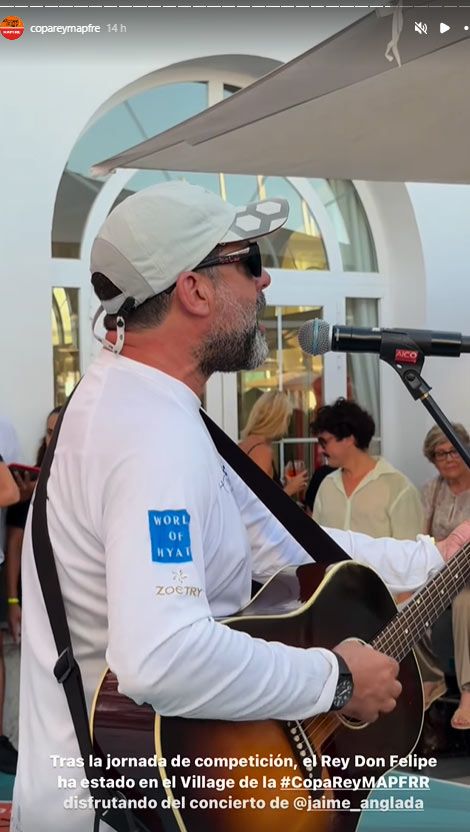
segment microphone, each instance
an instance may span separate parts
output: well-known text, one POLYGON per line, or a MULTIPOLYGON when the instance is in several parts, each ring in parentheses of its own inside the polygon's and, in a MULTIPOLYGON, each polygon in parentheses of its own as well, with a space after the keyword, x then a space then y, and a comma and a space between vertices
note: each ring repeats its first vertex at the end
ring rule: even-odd
POLYGON ((425 330, 365 328, 336 325, 331 325, 321 319, 314 319, 306 322, 299 330, 298 341, 303 351, 311 355, 322 355, 329 351, 364 353, 381 353, 383 336, 387 334, 387 342, 390 343, 390 336, 395 340, 398 348, 395 355, 395 361, 403 363, 416 363, 417 357, 410 340, 419 348, 423 355, 432 355, 450 357, 458 357, 462 353, 470 353, 470 336, 464 336, 460 333, 425 330), (400 349, 402 343, 404 348, 400 349))

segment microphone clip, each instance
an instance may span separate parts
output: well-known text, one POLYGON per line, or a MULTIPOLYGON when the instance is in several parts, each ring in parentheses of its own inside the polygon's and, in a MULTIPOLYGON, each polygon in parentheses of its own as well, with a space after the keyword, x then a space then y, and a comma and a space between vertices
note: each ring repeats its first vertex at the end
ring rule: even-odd
POLYGON ((379 357, 396 371, 413 398, 417 400, 426 398, 432 388, 428 385, 420 375, 425 359, 425 355, 416 342, 405 332, 400 333, 395 330, 383 329, 379 357))
POLYGON ((415 400, 421 400, 423 405, 466 463, 470 468, 470 449, 465 446, 456 432, 452 424, 430 394, 431 388, 423 379, 420 374, 425 358, 424 353, 407 333, 395 330, 382 330, 382 338, 380 352, 380 358, 397 372, 408 391, 415 400))

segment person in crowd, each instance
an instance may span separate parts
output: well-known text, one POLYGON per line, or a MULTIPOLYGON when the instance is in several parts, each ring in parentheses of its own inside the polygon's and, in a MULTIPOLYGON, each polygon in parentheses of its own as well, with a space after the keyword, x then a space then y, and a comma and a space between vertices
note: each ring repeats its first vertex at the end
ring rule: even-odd
MULTIPOLYGON (((30 496, 10 506, 6 515, 6 544, 5 575, 8 609, 8 622, 10 632, 16 644, 20 644, 21 632, 21 594, 20 589, 21 555, 25 525, 31 500, 30 496)), ((38 448, 35 465, 40 468, 46 449, 52 436, 61 408, 56 406, 48 415, 46 422, 46 430, 38 448)), ((32 485, 36 485, 33 480, 32 485)))
POLYGON ((2 456, 0 454, 0 508, 4 508, 18 501, 20 494, 19 489, 12 474, 9 469, 2 456))
MULTIPOLYGON (((218 454, 200 414, 200 398, 211 373, 254 369, 263 363, 269 350, 260 323, 270 278, 262 265, 257 239, 283 226, 289 209, 285 200, 274 199, 238 208, 202 188, 178 180, 147 188, 123 200, 108 216, 91 249, 91 267, 93 287, 105 312, 105 347, 86 372, 64 415, 48 483, 47 520, 76 658, 81 669, 88 707, 106 663, 117 676, 120 692, 166 716, 225 720, 302 719, 334 709, 368 723, 393 710, 401 690, 395 659, 349 638, 332 649, 303 649, 252 637, 219 621, 238 611, 250 598, 252 576, 264 582, 282 566, 312 563, 309 556, 218 454), (176 594, 175 585, 192 591, 176 594)), ((19 761, 13 800, 12 832, 38 832, 38 805, 43 829, 88 832, 93 826, 93 809, 66 810, 63 790, 57 788, 57 774, 76 779, 76 800, 89 798, 81 767, 72 765, 61 771, 51 764, 50 754, 71 760, 80 754, 64 692, 53 673, 57 654, 35 567, 31 524, 27 524, 22 559, 23 617, 21 671, 19 761)), ((456 530, 445 542, 379 540, 334 529, 328 532, 350 555, 374 566, 391 587, 410 590, 420 585, 470 538, 469 522, 456 530)))
POLYGON ((243 439, 240 443, 240 447, 249 456, 290 496, 295 496, 306 487, 307 473, 305 469, 291 477, 286 476, 284 486, 275 465, 273 451, 273 442, 287 435, 290 420, 292 413, 292 408, 285 393, 278 390, 264 392, 257 400, 251 410, 242 434, 243 439))
MULTIPOLYGON (((8 623, 10 631, 15 642, 19 644, 21 623, 20 590, 20 564, 21 548, 25 523, 34 484, 28 472, 11 474, 4 464, 0 464, 0 506, 8 507, 6 512, 5 577, 8 623), (8 487, 8 497, 1 486, 8 487)), ((11 775, 16 772, 18 754, 8 737, 3 734, 3 723, 5 688, 5 668, 3 634, 0 628, 0 770, 11 775)), ((48 418, 46 436, 38 450, 37 466, 44 454, 43 444, 48 438, 50 429, 55 423, 57 416, 52 417, 60 408, 53 411, 48 418)), ((14 448, 16 441, 16 434, 10 432, 11 444, 10 456, 14 454, 14 460, 19 461, 19 451, 14 448)))
MULTIPOLYGON (((0 454, 4 463, 2 476, 5 490, 7 494, 12 487, 10 472, 4 469, 12 463, 20 463, 22 459, 18 437, 15 429, 12 423, 5 417, 0 414, 0 454)), ((5 512, 0 508, 0 564, 4 559, 5 529, 5 512)), ((7 495, 4 501, 0 502, 5 507, 23 497, 21 485, 16 476, 13 483, 20 489, 20 494, 15 488, 13 492, 16 496, 12 501, 7 495)))
POLYGON ((0 414, 0 453, 7 465, 12 463, 21 461, 21 452, 18 437, 14 427, 10 420, 0 414))
MULTIPOLYGON (((459 523, 470 518, 470 470, 462 458, 439 427, 435 425, 427 434, 424 441, 423 452, 427 459, 434 464, 438 475, 427 482, 422 491, 422 495, 425 517, 425 532, 438 540, 445 538, 459 523)), ((470 730, 470 588, 466 587, 452 602, 452 623, 456 677, 460 692, 460 703, 451 720, 452 728, 463 730, 470 730)), ((445 677, 431 648, 430 641, 426 639, 419 646, 418 657, 424 681, 425 690, 429 704, 445 692, 446 688, 445 677)), ((454 423, 453 428, 464 445, 470 446, 470 436, 462 424, 454 423)))
MULTIPOLYGON (((19 444, 16 433, 11 423, 4 418, 0 418, 0 550, 0 564, 4 559, 3 545, 4 533, 4 509, 20 500, 20 491, 14 477, 8 467, 7 463, 18 462, 20 458, 19 444)), ((10 740, 3 732, 3 711, 5 692, 5 664, 3 654, 3 636, 0 628, 0 771, 12 775, 16 770, 17 752, 10 740)))
POLYGON ((373 537, 389 536, 399 539, 411 539, 422 531, 423 515, 419 493, 406 476, 397 470, 384 458, 371 456, 368 449, 375 431, 374 419, 355 402, 340 398, 333 404, 320 408, 313 422, 312 429, 331 465, 337 469, 324 478, 318 489, 313 507, 313 518, 322 525, 365 533, 373 537))
POLYGON ((312 514, 313 508, 318 491, 325 477, 337 470, 335 467, 327 464, 322 464, 316 468, 311 477, 306 490, 304 500, 304 507, 309 514, 312 514))
MULTIPOLYGON (((303 501, 306 512, 311 515, 317 492, 324 478, 336 469, 327 463, 327 458, 318 443, 313 446, 313 471, 305 493, 303 501)), ((313 435, 312 428, 315 416, 318 411, 324 404, 323 389, 324 391, 323 378, 322 374, 316 377, 312 384, 312 388, 315 399, 315 408, 311 414, 309 426, 309 435, 313 435)), ((347 380, 347 399, 353 398, 352 391, 352 384, 349 374, 347 380)))
MULTIPOLYGON (((333 466, 328 464, 328 458, 324 453, 319 444, 315 447, 313 455, 316 465, 307 487, 304 498, 304 509, 311 515, 318 490, 325 477, 337 469, 333 466)), ((309 431, 310 435, 314 435, 313 431, 314 419, 309 423, 309 431)), ((314 412, 316 413, 319 408, 314 412)))

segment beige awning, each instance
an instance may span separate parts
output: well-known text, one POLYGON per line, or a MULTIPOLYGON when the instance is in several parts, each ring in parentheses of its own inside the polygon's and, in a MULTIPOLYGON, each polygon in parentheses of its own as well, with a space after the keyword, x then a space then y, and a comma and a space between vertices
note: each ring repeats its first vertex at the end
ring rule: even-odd
POLYGON ((392 34, 392 16, 369 15, 226 100, 183 123, 95 166, 92 172, 102 175, 120 167, 134 168, 395 181, 470 183, 468 81, 470 73, 470 44, 462 24, 441 35, 435 9, 433 31, 420 37, 413 29, 418 9, 403 9, 403 26, 397 46, 402 66, 384 57, 392 34))

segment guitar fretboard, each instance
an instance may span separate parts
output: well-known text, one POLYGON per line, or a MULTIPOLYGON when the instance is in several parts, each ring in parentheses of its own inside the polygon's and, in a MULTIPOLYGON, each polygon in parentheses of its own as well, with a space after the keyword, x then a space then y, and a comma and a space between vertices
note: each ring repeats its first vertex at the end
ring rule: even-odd
POLYGON ((466 544, 456 556, 426 584, 401 611, 396 614, 389 623, 371 643, 374 648, 391 656, 400 661, 408 653, 430 625, 438 618, 457 594, 463 589, 470 578, 470 544, 466 544))

